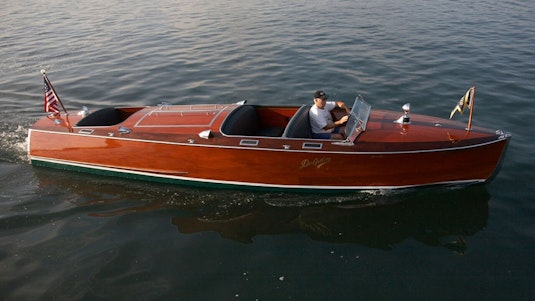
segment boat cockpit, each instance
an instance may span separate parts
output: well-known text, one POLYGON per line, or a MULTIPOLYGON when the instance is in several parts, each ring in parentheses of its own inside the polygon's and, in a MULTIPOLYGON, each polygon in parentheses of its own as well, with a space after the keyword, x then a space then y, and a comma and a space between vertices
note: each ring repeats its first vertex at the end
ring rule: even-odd
MULTIPOLYGON (((295 111, 288 111, 281 107, 267 107, 243 104, 237 107, 230 113, 221 126, 221 131, 224 135, 233 136, 253 136, 276 137, 300 139, 307 139, 312 137, 309 115, 310 105, 303 105, 295 111), (276 113, 272 112, 266 112, 270 110, 276 111, 276 113)), ((359 95, 354 102, 350 115, 345 127, 345 133, 351 143, 355 141, 359 134, 365 130, 369 115, 372 107, 359 95)))

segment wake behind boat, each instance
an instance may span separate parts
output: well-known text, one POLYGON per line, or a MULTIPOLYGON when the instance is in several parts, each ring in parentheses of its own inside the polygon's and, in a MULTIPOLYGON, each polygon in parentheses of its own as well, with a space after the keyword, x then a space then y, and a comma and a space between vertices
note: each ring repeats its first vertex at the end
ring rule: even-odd
MULTIPOLYGON (((29 130, 28 151, 31 164, 133 178, 193 185, 242 187, 266 189, 327 190, 389 189, 442 184, 469 184, 489 181, 496 172, 511 137, 510 133, 471 126, 475 89, 471 87, 450 115, 450 119, 456 111, 471 110, 468 125, 456 121, 411 113, 409 105, 403 107, 403 113, 374 109, 359 95, 351 108, 343 140, 312 139, 309 112, 311 105, 286 106, 253 105, 243 102, 230 104, 170 105, 104 108, 89 114, 69 115, 43 70, 45 85, 45 110, 51 114, 37 121, 29 130)), ((335 115, 347 114, 344 110, 335 111, 335 115)))

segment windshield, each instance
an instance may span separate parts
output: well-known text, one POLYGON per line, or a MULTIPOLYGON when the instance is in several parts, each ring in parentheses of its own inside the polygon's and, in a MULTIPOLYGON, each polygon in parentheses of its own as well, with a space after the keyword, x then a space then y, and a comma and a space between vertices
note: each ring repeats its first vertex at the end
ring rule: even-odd
POLYGON ((346 135, 351 142, 354 142, 356 138, 360 135, 360 133, 366 130, 366 127, 371 108, 371 105, 365 102, 365 101, 361 95, 358 95, 354 103, 348 120, 346 125, 345 132, 346 135))

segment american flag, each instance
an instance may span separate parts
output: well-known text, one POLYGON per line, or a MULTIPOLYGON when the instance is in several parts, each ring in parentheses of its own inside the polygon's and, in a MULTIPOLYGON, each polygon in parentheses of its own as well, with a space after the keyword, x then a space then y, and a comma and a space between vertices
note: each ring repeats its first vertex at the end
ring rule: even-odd
POLYGON ((59 113, 58 100, 58 98, 54 90, 48 83, 46 79, 44 79, 44 111, 48 113, 59 113))

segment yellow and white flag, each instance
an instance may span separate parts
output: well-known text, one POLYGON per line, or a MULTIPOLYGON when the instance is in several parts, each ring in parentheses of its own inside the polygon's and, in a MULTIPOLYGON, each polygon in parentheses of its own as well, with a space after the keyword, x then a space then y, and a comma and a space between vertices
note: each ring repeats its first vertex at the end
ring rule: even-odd
POLYGON ((471 109, 471 104, 470 102, 474 88, 473 87, 469 89, 468 90, 465 94, 459 101, 455 108, 451 111, 450 116, 450 118, 451 120, 456 111, 460 112, 460 114, 462 114, 465 108, 471 109))

